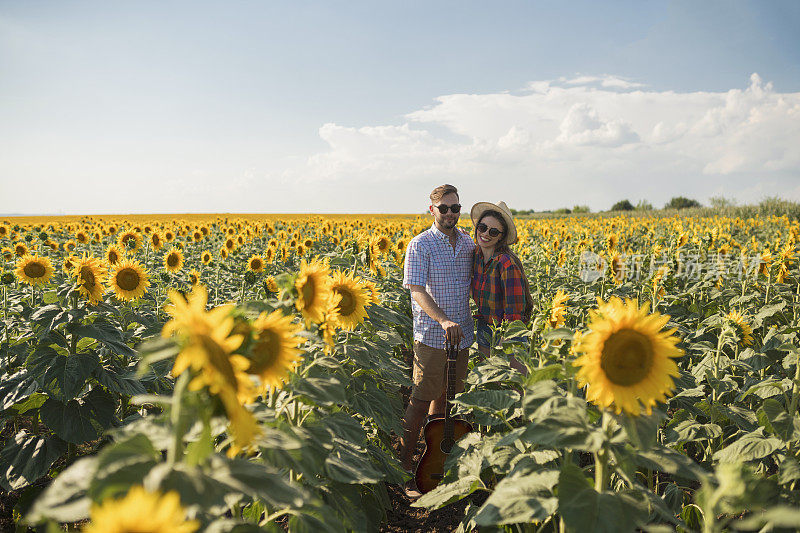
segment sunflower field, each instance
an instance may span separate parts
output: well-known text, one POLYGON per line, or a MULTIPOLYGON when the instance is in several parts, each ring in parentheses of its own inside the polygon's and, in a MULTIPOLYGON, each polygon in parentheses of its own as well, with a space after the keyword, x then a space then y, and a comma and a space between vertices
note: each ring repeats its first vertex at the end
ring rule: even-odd
MULTIPOLYGON (((410 298, 402 283, 404 254, 410 238, 431 226, 431 218, 404 216, 169 216, 23 218, 0 220, 2 323, 0 333, 0 484, 12 518, 2 526, 39 531, 141 532, 380 531, 392 505, 386 488, 408 480, 395 451, 410 380, 409 355, 413 342, 410 298)), ((800 222, 785 217, 645 216, 518 219, 520 242, 513 247, 524 264, 534 300, 532 320, 497 326, 491 356, 481 360, 474 348, 465 391, 455 397, 456 411, 472 421, 475 431, 461 438, 448 457, 442 482, 412 505, 433 510, 464 500, 458 531, 792 531, 800 529, 800 306, 800 272, 797 259, 800 222), (508 366, 510 353, 527 366, 526 376, 508 366)))

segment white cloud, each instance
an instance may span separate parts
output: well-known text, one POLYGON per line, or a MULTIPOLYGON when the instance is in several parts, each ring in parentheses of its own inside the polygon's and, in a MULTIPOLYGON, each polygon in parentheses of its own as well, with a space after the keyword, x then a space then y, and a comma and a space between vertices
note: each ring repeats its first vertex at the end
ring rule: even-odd
POLYGON ((318 132, 330 149, 312 156, 298 173, 310 180, 338 180, 354 178, 369 181, 398 181, 428 178, 462 183, 478 192, 489 176, 498 190, 529 197, 517 206, 540 208, 595 201, 597 208, 618 197, 648 198, 656 204, 680 193, 704 200, 724 184, 727 191, 741 191, 743 202, 756 192, 753 184, 762 183, 763 194, 789 194, 800 181, 800 93, 780 93, 754 73, 746 90, 734 88, 724 92, 688 92, 642 90, 643 84, 608 75, 530 81, 523 93, 457 94, 438 96, 432 106, 408 113, 404 124, 352 127, 325 123, 318 132), (443 128, 456 135, 442 134, 443 128))

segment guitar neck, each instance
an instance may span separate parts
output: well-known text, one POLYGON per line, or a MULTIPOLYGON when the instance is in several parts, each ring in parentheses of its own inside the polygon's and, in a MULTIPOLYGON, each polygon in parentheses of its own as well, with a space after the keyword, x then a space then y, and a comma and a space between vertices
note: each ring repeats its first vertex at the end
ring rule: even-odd
POLYGON ((444 439, 451 440, 453 436, 453 422, 450 416, 451 402, 454 398, 455 394, 456 370, 456 361, 458 353, 458 347, 447 345, 447 389, 444 419, 444 439))

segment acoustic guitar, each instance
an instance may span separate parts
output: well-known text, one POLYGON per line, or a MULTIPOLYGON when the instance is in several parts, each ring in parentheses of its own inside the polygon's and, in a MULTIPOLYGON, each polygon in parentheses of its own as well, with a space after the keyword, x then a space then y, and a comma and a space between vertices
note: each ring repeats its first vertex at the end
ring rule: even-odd
POLYGON ((448 341, 446 349, 447 355, 446 373, 447 377, 447 391, 444 415, 437 415, 429 419, 424 428, 425 450, 417 465, 415 476, 417 489, 424 494, 434 489, 439 483, 443 477, 445 461, 455 442, 467 433, 472 431, 471 424, 459 417, 450 417, 450 403, 454 398, 455 394, 457 346, 451 346, 448 341))

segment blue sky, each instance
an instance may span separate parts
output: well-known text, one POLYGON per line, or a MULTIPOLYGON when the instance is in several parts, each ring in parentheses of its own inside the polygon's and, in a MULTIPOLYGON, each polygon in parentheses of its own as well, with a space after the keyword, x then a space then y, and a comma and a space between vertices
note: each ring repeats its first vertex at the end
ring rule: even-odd
POLYGON ((0 2, 0 213, 299 212, 419 212, 425 208, 428 191, 443 181, 459 186, 463 203, 505 200, 513 207, 543 209, 584 204, 602 210, 621 198, 645 199, 659 206, 678 193, 704 200, 719 194, 748 203, 773 194, 800 200, 800 42, 800 2, 130 2, 0 2))

